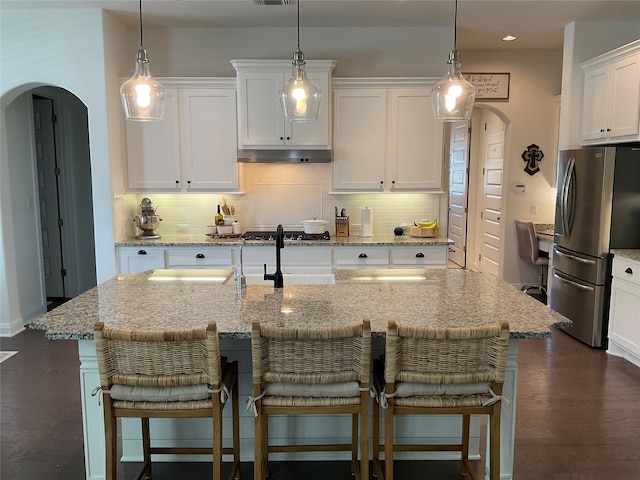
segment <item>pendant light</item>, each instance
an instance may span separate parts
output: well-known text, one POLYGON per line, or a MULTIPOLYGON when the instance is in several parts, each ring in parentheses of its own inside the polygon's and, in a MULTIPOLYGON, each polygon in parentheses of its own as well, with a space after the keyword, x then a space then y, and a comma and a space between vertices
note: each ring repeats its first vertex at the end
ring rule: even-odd
POLYGON ((475 88, 471 83, 465 80, 461 72, 461 66, 459 54, 456 48, 457 32, 457 7, 458 1, 455 0, 454 33, 454 48, 450 53, 448 61, 449 67, 449 71, 441 81, 432 88, 432 101, 434 116, 436 120, 440 120, 446 122, 468 121, 471 117, 475 95, 475 88))
POLYGON ((140 49, 137 52, 135 66, 135 71, 132 77, 123 84, 120 89, 121 98, 126 118, 130 120, 143 121, 158 121, 162 120, 164 109, 164 87, 151 76, 147 57, 147 53, 143 46, 142 15, 142 0, 139 0, 140 49))
POLYGON ((297 49, 293 56, 293 71, 291 79, 281 87, 278 95, 285 120, 301 122, 313 120, 317 120, 322 96, 320 88, 312 81, 307 77, 304 56, 303 52, 300 49, 300 17, 299 8, 300 0, 297 0, 297 32, 298 40, 297 49))

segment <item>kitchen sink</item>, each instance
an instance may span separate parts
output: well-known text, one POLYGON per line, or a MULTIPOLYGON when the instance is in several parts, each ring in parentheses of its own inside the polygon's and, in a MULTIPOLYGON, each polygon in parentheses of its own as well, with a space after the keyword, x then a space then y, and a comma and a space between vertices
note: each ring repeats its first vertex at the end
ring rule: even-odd
MULTIPOLYGON (((283 273, 284 285, 320 285, 335 284, 335 277, 333 273, 304 274, 290 273, 283 273)), ((245 276, 247 285, 273 285, 273 281, 269 280, 264 280, 263 274, 249 274, 245 276)))

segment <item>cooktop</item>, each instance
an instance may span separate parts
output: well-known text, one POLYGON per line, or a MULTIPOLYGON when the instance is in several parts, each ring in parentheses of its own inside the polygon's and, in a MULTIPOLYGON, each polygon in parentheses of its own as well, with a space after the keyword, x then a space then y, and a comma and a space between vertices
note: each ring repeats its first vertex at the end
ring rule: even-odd
MULTIPOLYGON (((328 231, 318 234, 310 234, 303 231, 290 231, 284 230, 284 240, 302 240, 306 241, 313 240, 330 240, 330 235, 328 231)), ((275 240, 276 232, 275 230, 271 230, 267 231, 245 231, 240 237, 246 240, 275 240)))

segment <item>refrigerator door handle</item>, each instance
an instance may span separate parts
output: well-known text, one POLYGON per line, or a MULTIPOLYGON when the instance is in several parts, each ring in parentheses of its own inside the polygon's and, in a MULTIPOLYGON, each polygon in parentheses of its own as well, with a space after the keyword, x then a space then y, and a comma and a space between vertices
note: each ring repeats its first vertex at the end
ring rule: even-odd
POLYGON ((560 276, 556 273, 554 272, 553 274, 554 278, 571 285, 577 288, 588 291, 594 291, 595 289, 591 287, 583 285, 580 284, 566 279, 560 276))
POLYGON ((554 253, 561 257, 568 258, 572 260, 576 261, 580 263, 592 265, 596 264, 595 260, 586 259, 572 255, 561 252, 556 248, 554 248, 554 253))
POLYGON ((562 199, 561 210, 563 230, 564 236, 569 237, 573 222, 572 215, 573 217, 573 208, 575 204, 575 200, 572 203, 570 212, 569 207, 569 196, 572 192, 574 197, 576 193, 572 190, 573 182, 575 178, 575 159, 571 156, 563 177, 562 192, 562 199))

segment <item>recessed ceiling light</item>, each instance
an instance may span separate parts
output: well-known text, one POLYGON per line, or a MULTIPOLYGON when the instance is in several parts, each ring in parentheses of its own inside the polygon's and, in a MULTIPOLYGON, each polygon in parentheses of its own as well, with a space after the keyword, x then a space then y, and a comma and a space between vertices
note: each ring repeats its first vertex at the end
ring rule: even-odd
POLYGON ((517 37, 512 35, 507 35, 501 38, 503 39, 501 40, 506 41, 513 41, 517 39, 517 37))

